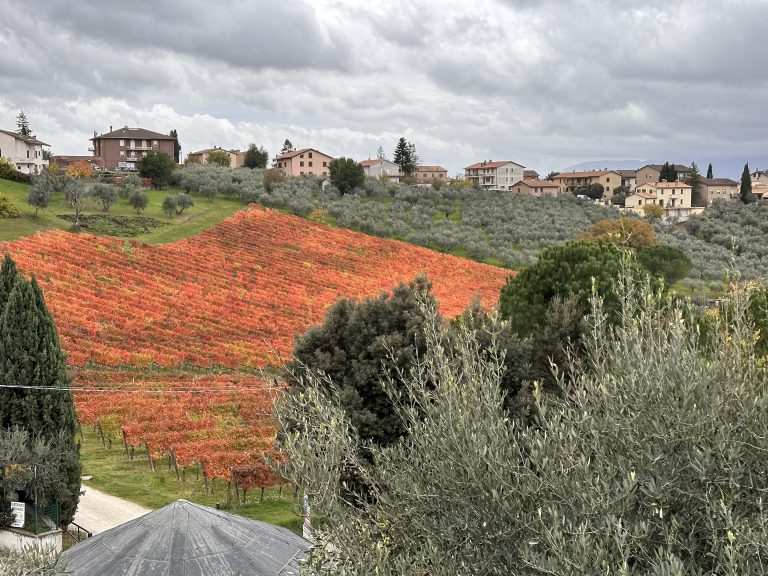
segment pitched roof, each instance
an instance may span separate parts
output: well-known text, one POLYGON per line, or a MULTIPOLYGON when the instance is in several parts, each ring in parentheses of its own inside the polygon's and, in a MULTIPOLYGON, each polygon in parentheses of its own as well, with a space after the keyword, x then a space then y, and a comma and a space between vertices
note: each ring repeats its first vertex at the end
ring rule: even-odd
MULTIPOLYGON (((680 173, 681 172, 688 173, 686 172, 691 172, 691 168, 688 166, 676 164, 674 166, 676 172, 680 173)), ((638 169, 641 170, 648 167, 653 168, 660 172, 664 166, 661 164, 648 164, 638 169)))
POLYGON ((90 139, 92 140, 103 139, 143 139, 166 140, 174 140, 174 137, 168 135, 141 128, 130 128, 126 126, 105 134, 101 134, 90 139))
POLYGON ((318 152, 317 153, 327 157, 332 158, 332 157, 319 151, 319 150, 312 148, 304 148, 296 150, 283 154, 279 155, 277 158, 278 160, 283 159, 288 159, 300 154, 310 151, 318 152))
POLYGON ((183 500, 178 501, 90 538, 72 547, 66 552, 67 568, 79 576, 146 574, 154 576, 167 576, 178 574, 189 576, 228 576, 235 574, 242 576, 286 576, 299 574, 299 562, 310 546, 309 542, 287 529, 220 511, 183 500))
POLYGON ((495 161, 497 162, 489 161, 482 161, 469 166, 465 167, 465 170, 471 169, 488 168, 496 168, 510 164, 514 164, 523 168, 523 166, 515 162, 511 161, 495 161))
POLYGON ((613 171, 619 174, 623 177, 635 177, 637 173, 637 170, 627 169, 618 169, 613 171))
POLYGON ((232 154, 241 154, 240 150, 231 150, 225 149, 218 147, 215 147, 206 149, 194 152, 191 152, 187 155, 200 155, 217 151, 221 151, 226 152, 232 154))
POLYGON ((397 164, 391 161, 385 159, 381 160, 377 158, 378 159, 373 159, 363 160, 359 162, 363 167, 367 167, 379 164, 391 164, 397 166, 397 164))
POLYGON ((447 172, 447 169, 437 165, 425 165, 421 166, 417 166, 414 172, 447 172))
POLYGON ((638 196, 642 198, 649 199, 656 199, 657 197, 655 194, 642 192, 638 192, 629 196, 638 196))
POLYGON ((50 145, 39 140, 33 136, 24 136, 17 132, 8 131, 0 129, 0 132, 8 135, 32 145, 50 146, 50 145))
POLYGON ((525 169, 527 170, 523 170, 523 175, 524 179, 538 179, 540 175, 539 174, 536 170, 530 169, 525 169))
POLYGON ((541 180, 532 178, 528 178, 517 183, 518 184, 522 184, 531 187, 559 188, 558 184, 552 181, 548 180, 541 180))
POLYGON ((564 172, 554 176, 554 179, 571 178, 585 178, 598 177, 605 174, 612 173, 619 173, 612 170, 594 170, 592 171, 570 172, 564 172))
POLYGON ((710 179, 706 178, 702 178, 700 183, 710 186, 737 186, 740 184, 733 180, 726 178, 712 178, 710 179))
POLYGON ((691 186, 681 181, 669 182, 661 181, 663 182, 651 182, 640 185, 643 187, 647 186, 651 186, 658 189, 679 188, 691 188, 691 186))

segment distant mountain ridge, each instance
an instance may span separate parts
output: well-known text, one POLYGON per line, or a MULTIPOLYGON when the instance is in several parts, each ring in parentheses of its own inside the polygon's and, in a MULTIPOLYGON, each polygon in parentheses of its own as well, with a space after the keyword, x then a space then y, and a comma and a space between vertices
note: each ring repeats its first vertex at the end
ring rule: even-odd
POLYGON ((666 161, 688 165, 695 161, 702 175, 706 175, 708 164, 712 164, 714 177, 729 178, 739 181, 745 164, 748 163, 751 172, 760 169, 768 169, 768 156, 763 155, 744 158, 717 158, 706 160, 692 160, 685 158, 670 158, 662 160, 594 160, 577 163, 560 171, 562 172, 599 170, 638 169, 648 164, 662 164, 666 161))

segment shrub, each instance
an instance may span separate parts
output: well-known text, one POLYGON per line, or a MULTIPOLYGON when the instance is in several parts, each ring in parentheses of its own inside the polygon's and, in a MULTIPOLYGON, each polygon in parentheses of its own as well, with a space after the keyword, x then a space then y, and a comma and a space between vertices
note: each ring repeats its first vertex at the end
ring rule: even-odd
POLYGON ((0 157, 0 179, 4 179, 27 184, 31 183, 31 175, 22 173, 17 170, 15 165, 5 158, 0 157))
POLYGON ((12 203, 10 199, 4 196, 0 196, 0 218, 15 218, 20 216, 20 213, 17 207, 12 203))
POLYGON ((92 165, 88 162, 84 160, 79 160, 69 165, 66 171, 66 175, 71 177, 88 179, 94 177, 94 171, 92 165))
POLYGON ((690 259, 683 250, 675 247, 661 244, 663 245, 648 246, 643 248, 638 251, 637 255, 638 263, 655 276, 663 277, 667 284, 671 284, 686 277, 692 268, 692 264, 690 259))
POLYGON ((621 247, 637 249, 657 244, 653 226, 647 222, 632 218, 622 217, 618 219, 602 220, 594 224, 589 232, 581 234, 579 239, 587 242, 601 241, 608 242, 621 247))

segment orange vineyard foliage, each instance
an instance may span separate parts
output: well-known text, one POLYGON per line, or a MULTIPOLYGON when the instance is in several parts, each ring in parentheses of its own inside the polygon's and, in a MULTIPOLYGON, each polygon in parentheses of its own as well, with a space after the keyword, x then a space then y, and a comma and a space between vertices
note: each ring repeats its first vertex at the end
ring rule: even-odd
POLYGON ((23 272, 35 274, 43 290, 74 374, 74 387, 124 387, 129 383, 148 392, 76 392, 75 399, 80 422, 98 424, 111 436, 130 445, 143 444, 156 456, 172 450, 180 467, 201 460, 209 477, 229 477, 230 467, 250 467, 273 448, 274 430, 268 418, 276 387, 248 374, 198 376, 184 371, 186 367, 244 369, 284 363, 290 356, 295 337, 323 319, 326 309, 340 298, 375 296, 424 272, 429 277, 443 314, 449 317, 462 313, 477 293, 486 307, 495 304, 509 271, 402 243, 326 226, 272 210, 253 207, 236 214, 200 235, 167 245, 153 246, 114 238, 50 231, 0 245, 0 254, 9 253, 23 272), (175 370, 158 372, 147 369, 159 366, 175 370))

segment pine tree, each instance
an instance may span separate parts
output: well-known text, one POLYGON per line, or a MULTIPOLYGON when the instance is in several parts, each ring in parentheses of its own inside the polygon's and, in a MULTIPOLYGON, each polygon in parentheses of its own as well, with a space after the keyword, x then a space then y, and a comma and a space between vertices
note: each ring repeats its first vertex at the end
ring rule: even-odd
POLYGON ((706 176, 707 179, 711 179, 713 178, 713 174, 712 165, 713 164, 709 163, 706 176))
POLYGON ((400 166, 402 172, 407 176, 414 172, 418 163, 418 158, 413 144, 408 143, 403 136, 399 140, 394 152, 394 162, 400 166))
POLYGON ((289 139, 285 139, 284 143, 280 152, 280 156, 281 155, 294 151, 295 149, 293 145, 289 139))
POLYGON ((382 146, 379 146, 377 153, 377 159, 381 161, 387 160, 386 159, 386 155, 382 146))
POLYGON ((32 135, 28 120, 23 110, 22 110, 17 117, 17 132, 23 136, 28 137, 32 135))
MULTIPOLYGON (((60 471, 69 486, 69 497, 60 502, 62 524, 68 524, 74 515, 79 497, 80 481, 79 446, 75 442, 76 420, 72 395, 70 391, 65 359, 53 320, 46 307, 42 291, 34 278, 28 282, 18 274, 0 315, 0 386, 0 426, 4 428, 18 426, 42 437, 58 441, 61 432, 67 441, 57 449, 73 454, 71 466, 60 471), (24 386, 33 388, 18 388, 24 386)), ((1 276, 4 282, 13 274, 11 266, 4 263, 1 276)))
POLYGON ((691 173, 687 183, 691 186, 691 200, 692 206, 697 207, 706 206, 706 202, 702 195, 701 186, 701 176, 695 161, 691 165, 691 173))
POLYGON ((741 178, 740 191, 740 198, 743 204, 748 204, 753 203, 756 199, 752 192, 752 186, 749 168, 747 163, 744 168, 741 178))

